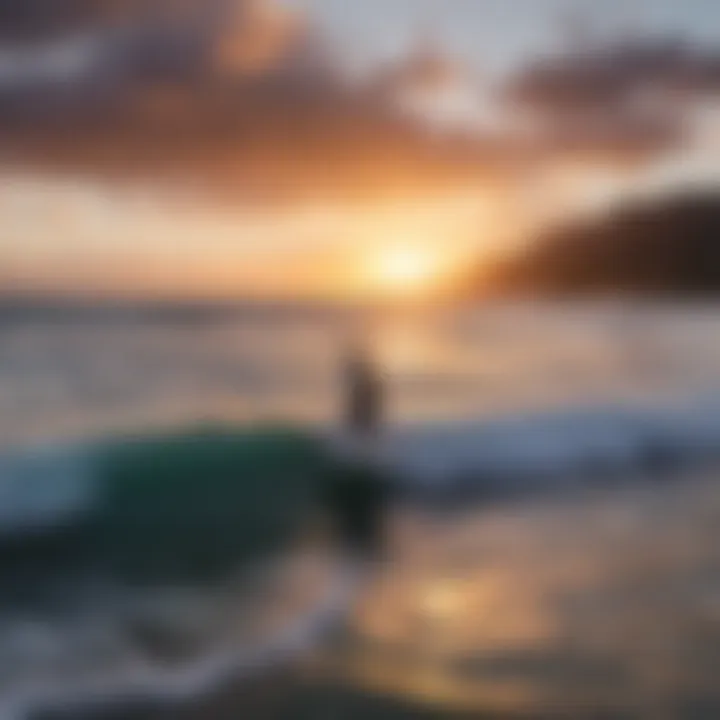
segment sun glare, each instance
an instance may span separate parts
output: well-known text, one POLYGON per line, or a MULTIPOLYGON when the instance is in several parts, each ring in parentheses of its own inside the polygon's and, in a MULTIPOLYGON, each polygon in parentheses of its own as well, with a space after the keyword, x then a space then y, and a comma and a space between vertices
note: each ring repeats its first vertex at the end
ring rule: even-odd
POLYGON ((437 263, 435 258, 428 250, 410 247, 394 247, 382 251, 376 259, 373 273, 379 286, 386 291, 396 293, 403 293, 419 291, 427 288, 434 278, 437 272, 437 263))

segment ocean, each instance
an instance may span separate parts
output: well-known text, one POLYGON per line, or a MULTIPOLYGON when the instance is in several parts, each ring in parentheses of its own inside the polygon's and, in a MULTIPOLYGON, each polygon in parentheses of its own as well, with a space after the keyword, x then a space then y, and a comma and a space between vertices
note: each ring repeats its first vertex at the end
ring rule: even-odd
POLYGON ((720 313, 714 304, 606 300, 362 310, 274 305, 176 311, 71 309, 0 314, 0 713, 2 720, 25 720, 39 709, 142 699, 184 702, 212 690, 215 683, 304 654, 341 620, 354 628, 346 673, 358 687, 462 708, 473 707, 508 713, 573 700, 579 718, 583 708, 653 708, 663 692, 679 703, 712 693, 713 624, 718 609, 714 520, 720 494, 712 480, 720 459, 720 313), (350 566, 326 545, 306 541, 314 483, 341 416, 339 361, 348 342, 359 334, 368 340, 385 380, 388 417, 376 459, 408 494, 441 498, 462 490, 464 511, 393 510, 391 573, 350 566), (647 613, 663 631, 626 634, 647 613), (651 653, 661 653, 662 668, 649 663, 651 653), (673 678, 664 687, 653 672, 673 678))
POLYGON ((720 315, 716 306, 695 304, 677 305, 610 301, 579 304, 545 303, 477 306, 459 309, 429 308, 361 313, 336 309, 252 306, 229 311, 167 314, 149 312, 17 314, 0 317, 0 437, 5 448, 202 422, 333 424, 338 416, 338 361, 351 333, 366 335, 387 377, 389 425, 393 426, 464 419, 489 419, 537 412, 706 398, 720 388, 720 315))

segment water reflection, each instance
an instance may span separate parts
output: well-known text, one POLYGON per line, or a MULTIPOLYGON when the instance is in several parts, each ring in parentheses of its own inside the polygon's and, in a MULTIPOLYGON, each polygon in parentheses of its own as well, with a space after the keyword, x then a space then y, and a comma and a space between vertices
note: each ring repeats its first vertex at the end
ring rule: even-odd
POLYGON ((369 689, 454 709, 531 713, 531 717, 594 717, 603 712, 642 717, 660 717, 659 710, 683 718, 699 703, 720 711, 720 694, 714 673, 720 658, 720 493, 707 478, 692 478, 680 486, 657 489, 628 489, 614 494, 500 511, 480 512, 429 524, 419 517, 409 520, 405 535, 395 541, 394 557, 356 612, 353 644, 345 667, 354 681, 369 689))

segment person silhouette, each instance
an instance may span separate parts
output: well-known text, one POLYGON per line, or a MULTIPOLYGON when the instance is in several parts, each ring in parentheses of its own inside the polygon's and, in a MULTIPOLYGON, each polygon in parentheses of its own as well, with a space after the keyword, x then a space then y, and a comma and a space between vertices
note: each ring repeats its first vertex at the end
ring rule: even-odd
POLYGON ((342 362, 344 406, 343 428, 345 437, 341 455, 325 486, 324 501, 341 546, 352 555, 367 558, 376 558, 381 555, 384 544, 384 522, 391 489, 379 462, 377 442, 381 432, 383 416, 383 396, 382 379, 368 353, 355 341, 347 348, 342 362))
POLYGON ((383 419, 383 386, 381 376, 366 350, 359 343, 353 342, 346 353, 344 365, 345 419, 345 428, 350 437, 362 444, 377 437, 381 430, 383 419))

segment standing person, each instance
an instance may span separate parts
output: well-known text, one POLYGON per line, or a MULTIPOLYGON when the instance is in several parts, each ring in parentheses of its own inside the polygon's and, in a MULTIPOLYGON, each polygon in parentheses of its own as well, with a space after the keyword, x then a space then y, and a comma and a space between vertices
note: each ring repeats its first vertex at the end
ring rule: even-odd
POLYGON ((353 344, 345 355, 343 363, 343 427, 347 449, 329 480, 326 490, 325 501, 337 536, 344 548, 353 554, 372 557, 382 553, 385 513, 388 502, 388 486, 378 462, 377 451, 382 426, 383 406, 383 389, 380 374, 368 356, 357 344, 353 344))
POLYGON ((366 352, 357 344, 353 344, 347 353, 344 366, 344 386, 346 405, 345 429, 350 437, 364 444, 377 438, 381 428, 383 411, 383 390, 382 381, 376 368, 366 352))

